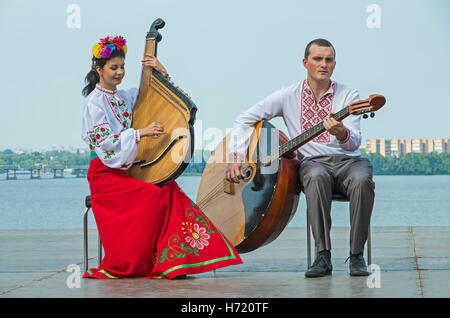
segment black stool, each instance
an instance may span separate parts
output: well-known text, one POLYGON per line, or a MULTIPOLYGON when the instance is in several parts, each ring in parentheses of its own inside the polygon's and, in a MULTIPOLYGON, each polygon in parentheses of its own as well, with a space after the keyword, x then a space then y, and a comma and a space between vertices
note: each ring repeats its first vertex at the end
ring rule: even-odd
MULTIPOLYGON (((308 209, 306 214, 307 220, 307 268, 311 268, 311 238, 309 216, 308 209)), ((370 224, 369 227, 368 231, 367 248, 367 260, 369 266, 371 263, 371 239, 370 224)), ((332 197, 332 201, 349 202, 349 199, 344 195, 340 193, 333 193, 332 197)), ((317 248, 315 251, 315 255, 317 258, 317 248)))
MULTIPOLYGON (((91 208, 91 195, 87 195, 89 196, 86 196, 85 201, 86 211, 84 212, 83 221, 84 245, 83 243, 83 264, 85 271, 85 273, 88 269, 88 261, 89 263, 88 254, 88 213, 91 208)), ((99 233, 98 238, 98 265, 100 265, 102 258, 102 242, 99 233)))

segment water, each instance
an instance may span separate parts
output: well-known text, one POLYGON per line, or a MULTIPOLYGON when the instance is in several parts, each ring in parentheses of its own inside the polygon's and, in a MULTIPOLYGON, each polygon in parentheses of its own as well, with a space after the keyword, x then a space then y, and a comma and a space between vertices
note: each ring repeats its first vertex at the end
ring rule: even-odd
MULTIPOLYGON (((80 179, 69 177, 62 179, 55 179, 47 177, 37 180, 31 180, 22 175, 19 180, 6 180, 5 175, 0 175, 0 229, 82 229, 82 216, 85 209, 84 204, 84 198, 89 192, 89 187, 86 179, 80 179)), ((437 176, 375 176, 374 180, 376 184, 376 198, 371 222, 373 226, 450 226, 450 175, 439 175, 437 176)), ((348 203, 333 202, 332 213, 333 226, 349 226, 349 220, 348 203)), ((196 200, 198 186, 200 182, 200 176, 183 176, 177 179, 178 184, 191 199, 196 200)), ((305 216, 306 202, 302 194, 296 214, 288 226, 306 226, 305 216)), ((90 228, 95 228, 95 222, 91 214, 89 221, 90 228)))

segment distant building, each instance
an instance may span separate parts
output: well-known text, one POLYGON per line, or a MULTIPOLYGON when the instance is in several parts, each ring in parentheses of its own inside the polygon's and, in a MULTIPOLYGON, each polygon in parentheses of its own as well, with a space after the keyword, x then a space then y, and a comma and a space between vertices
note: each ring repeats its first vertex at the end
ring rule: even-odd
POLYGON ((440 153, 450 153, 450 139, 445 139, 370 139, 366 140, 365 149, 366 153, 377 153, 383 156, 400 156, 411 152, 424 153, 429 153, 433 152, 440 153))

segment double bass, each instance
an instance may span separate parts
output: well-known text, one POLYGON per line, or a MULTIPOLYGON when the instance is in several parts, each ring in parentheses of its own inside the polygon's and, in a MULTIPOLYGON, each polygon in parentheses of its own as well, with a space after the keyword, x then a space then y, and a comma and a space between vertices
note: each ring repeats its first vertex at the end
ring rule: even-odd
MULTIPOLYGON (((228 181, 225 177, 227 166, 227 149, 231 132, 220 142, 211 155, 203 172, 198 191, 197 200, 197 205, 234 246, 239 253, 250 252, 275 240, 281 233, 295 214, 300 196, 300 187, 298 174, 299 162, 294 156, 294 151, 326 130, 322 122, 290 140, 270 123, 266 121, 261 121, 256 124, 247 149, 246 163, 242 165, 244 169, 244 178, 237 184, 228 181)), ((341 121, 352 113, 356 115, 370 113, 371 115, 385 104, 385 98, 381 95, 371 95, 369 99, 358 101, 347 106, 333 115, 334 120, 341 121)))
MULTIPOLYGON (((143 67, 139 89, 133 113, 132 128, 137 129, 144 128, 153 122, 158 122, 162 124, 166 133, 164 135, 141 138, 137 155, 134 163, 126 172, 129 176, 143 181, 161 186, 172 181, 182 174, 188 165, 192 157, 194 149, 194 125, 197 108, 195 104, 186 93, 154 69, 149 67, 143 67)), ((157 19, 152 24, 146 36, 145 53, 157 56, 157 44, 161 41, 162 37, 158 30, 165 26, 165 22, 161 19, 157 19)))

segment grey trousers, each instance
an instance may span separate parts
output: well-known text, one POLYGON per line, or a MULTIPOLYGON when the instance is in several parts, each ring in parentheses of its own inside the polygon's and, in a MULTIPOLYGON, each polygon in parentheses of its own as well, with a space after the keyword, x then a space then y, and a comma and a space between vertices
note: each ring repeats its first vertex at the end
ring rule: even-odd
POLYGON ((331 205, 333 192, 339 192, 346 195, 350 201, 350 253, 355 254, 363 253, 367 239, 374 199, 375 184, 372 179, 372 166, 368 159, 359 157, 352 157, 345 155, 328 155, 305 158, 301 164, 299 170, 300 182, 306 197, 309 218, 317 251, 331 250, 330 232, 331 226, 331 205))

